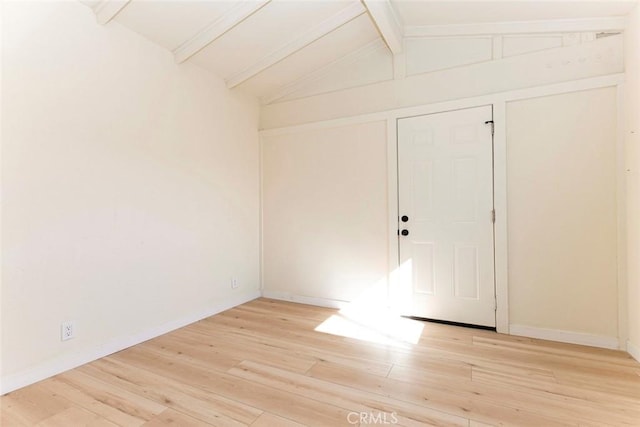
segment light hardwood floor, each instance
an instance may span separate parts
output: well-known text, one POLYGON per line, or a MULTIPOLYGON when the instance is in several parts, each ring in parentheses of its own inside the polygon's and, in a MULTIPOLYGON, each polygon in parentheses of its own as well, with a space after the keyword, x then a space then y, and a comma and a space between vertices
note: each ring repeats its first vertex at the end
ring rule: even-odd
POLYGON ((621 352, 502 335, 486 331, 426 323, 417 344, 380 344, 319 332, 314 329, 337 312, 330 309, 259 299, 2 397, 2 426, 162 426, 238 426, 269 427, 358 425, 362 412, 362 426, 372 422, 411 426, 440 425, 465 426, 505 425, 555 426, 560 425, 600 426, 609 425, 640 425, 640 364, 621 352))

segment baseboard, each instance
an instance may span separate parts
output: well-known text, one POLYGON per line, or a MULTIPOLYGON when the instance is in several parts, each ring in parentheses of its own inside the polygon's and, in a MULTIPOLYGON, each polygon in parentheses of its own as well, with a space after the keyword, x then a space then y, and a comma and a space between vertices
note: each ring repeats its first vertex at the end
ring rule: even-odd
POLYGON ((629 354, 637 361, 640 362, 640 347, 634 345, 631 341, 627 341, 626 344, 626 349, 629 354))
POLYGON ((347 307, 350 303, 346 301, 332 299, 301 296, 285 292, 262 290, 262 297, 273 299, 292 302, 323 307, 341 309, 347 307))
POLYGON ((515 335, 548 340, 553 341, 597 347, 611 349, 620 349, 620 344, 617 338, 590 334, 578 332, 559 330, 532 327, 523 325, 511 324, 509 327, 510 334, 515 335))
POLYGON ((134 335, 120 337, 102 345, 85 350, 79 353, 64 356, 41 364, 33 368, 3 377, 0 381, 0 395, 2 395, 37 382, 117 352, 167 333, 216 314, 260 297, 260 291, 252 291, 231 298, 199 312, 166 323, 134 335))

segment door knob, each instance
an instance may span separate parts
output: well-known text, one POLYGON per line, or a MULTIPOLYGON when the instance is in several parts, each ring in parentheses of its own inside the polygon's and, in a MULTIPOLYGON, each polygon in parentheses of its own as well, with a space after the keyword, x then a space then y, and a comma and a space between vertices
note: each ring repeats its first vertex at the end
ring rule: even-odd
POLYGON ((405 229, 404 228, 401 232, 402 237, 403 236, 405 236, 409 235, 409 230, 405 229))
POLYGON ((408 216, 404 215, 401 217, 401 221, 404 222, 408 222, 409 218, 408 216))

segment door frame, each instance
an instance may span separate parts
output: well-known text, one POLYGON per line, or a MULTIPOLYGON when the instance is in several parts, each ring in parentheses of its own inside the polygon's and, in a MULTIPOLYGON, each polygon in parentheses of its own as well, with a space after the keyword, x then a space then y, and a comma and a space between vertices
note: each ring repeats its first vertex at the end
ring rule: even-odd
MULTIPOLYGON (((398 151, 400 142, 399 137, 399 124, 400 120, 432 116, 438 114, 462 112, 468 110, 490 107, 491 113, 491 123, 493 127, 493 131, 491 137, 491 192, 492 208, 495 210, 495 134, 495 119, 494 106, 491 102, 487 104, 469 107, 450 109, 443 111, 425 114, 397 117, 395 121, 396 127, 396 137, 395 135, 396 147, 395 154, 397 159, 396 164, 400 164, 398 151)), ((493 291, 495 304, 494 317, 494 324, 497 332, 497 308, 496 263, 496 250, 495 246, 496 238, 496 226, 497 218, 494 218, 493 229, 491 236, 493 253, 492 260, 493 291)), ((392 307, 396 302, 394 297, 391 293, 393 288, 390 286, 388 291, 390 299, 389 300, 393 310, 400 314, 408 314, 401 312, 401 307, 392 307)), ((399 174, 400 170, 396 169, 397 183, 395 188, 398 193, 396 196, 398 209, 400 205, 399 174)), ((398 249, 398 266, 400 262, 400 252, 401 240, 398 234, 396 241, 396 245, 398 249)), ((402 227, 398 219, 396 223, 396 228, 398 231, 402 227)), ((394 218, 399 218, 399 214, 394 218)), ((483 125, 486 127, 488 122, 483 125)))
POLYGON ((508 275, 507 264, 508 260, 507 243, 507 179, 506 156, 506 102, 491 102, 467 103, 458 107, 425 112, 421 114, 399 114, 387 118, 387 144, 388 204, 389 266, 388 291, 389 301, 394 301, 393 290, 397 288, 398 282, 397 272, 399 268, 398 219, 399 211, 398 178, 398 120, 414 116, 440 113, 484 106, 491 106, 493 111, 494 130, 493 141, 493 195, 496 218, 494 225, 494 277, 496 305, 496 332, 509 334, 508 297, 508 275))

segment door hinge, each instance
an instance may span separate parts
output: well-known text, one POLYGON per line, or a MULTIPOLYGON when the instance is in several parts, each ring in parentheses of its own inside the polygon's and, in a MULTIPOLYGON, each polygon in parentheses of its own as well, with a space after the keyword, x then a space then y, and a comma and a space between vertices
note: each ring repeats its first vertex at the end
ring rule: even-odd
POLYGON ((497 298, 494 297, 494 311, 497 311, 497 298))
POLYGON ((489 120, 484 122, 486 124, 490 124, 491 126, 491 133, 493 137, 494 135, 495 129, 494 122, 493 120, 489 120))
POLYGON ((494 223, 495 225, 496 219, 496 213, 495 209, 492 209, 491 214, 491 219, 492 223, 494 223))

